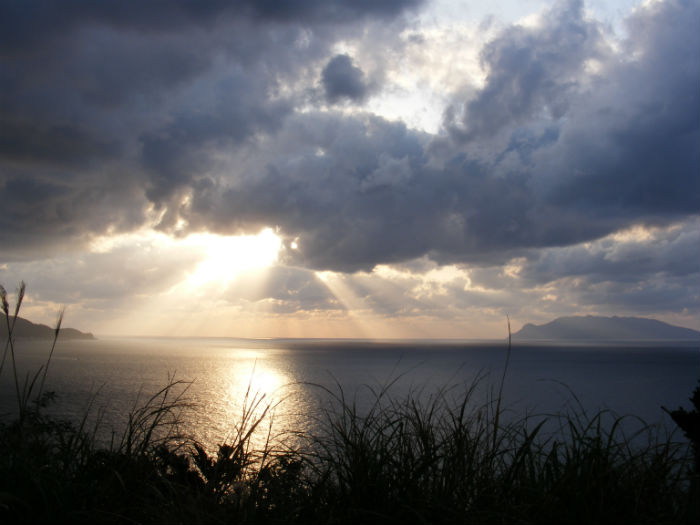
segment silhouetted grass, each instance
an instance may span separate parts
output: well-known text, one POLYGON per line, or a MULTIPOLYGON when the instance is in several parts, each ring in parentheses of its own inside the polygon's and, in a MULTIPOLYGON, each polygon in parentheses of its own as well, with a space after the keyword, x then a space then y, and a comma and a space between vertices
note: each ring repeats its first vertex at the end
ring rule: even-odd
POLYGON ((490 405, 474 407, 471 388, 459 396, 445 390, 423 403, 422 396, 410 395, 398 401, 379 391, 374 405, 362 415, 339 395, 339 410, 328 412, 320 435, 313 436, 315 477, 321 490, 317 503, 319 523, 677 523, 684 514, 687 501, 684 466, 688 458, 685 446, 660 437, 654 429, 640 422, 636 435, 624 435, 620 420, 603 411, 589 417, 584 414, 558 415, 559 432, 544 434, 545 421, 523 420, 495 425, 490 405))
MULTIPOLYGON (((313 524, 378 523, 692 523, 688 510, 692 460, 688 447, 640 421, 630 435, 630 425, 604 411, 589 415, 582 409, 548 417, 516 419, 504 416, 501 395, 505 372, 494 399, 479 403, 475 394, 477 383, 464 388, 445 388, 431 394, 417 390, 399 398, 392 395, 393 383, 369 390, 370 404, 348 397, 339 385, 333 388, 316 385, 327 408, 309 422, 311 430, 275 437, 265 423, 271 405, 249 389, 244 398, 244 409, 232 439, 213 454, 181 432, 180 423, 192 405, 187 398, 187 383, 174 380, 131 410, 126 427, 106 446, 96 443, 96 426, 87 427, 88 414, 78 423, 46 416, 45 406, 54 396, 42 388, 52 353, 41 370, 21 383, 13 357, 12 318, 7 314, 9 339, 7 344, 18 400, 18 415, 0 420, 0 521, 10 523, 309 523, 313 524), (261 440, 252 438, 261 433, 268 439, 261 440)), ((7 295, 2 288, 3 309, 9 314, 7 295)))

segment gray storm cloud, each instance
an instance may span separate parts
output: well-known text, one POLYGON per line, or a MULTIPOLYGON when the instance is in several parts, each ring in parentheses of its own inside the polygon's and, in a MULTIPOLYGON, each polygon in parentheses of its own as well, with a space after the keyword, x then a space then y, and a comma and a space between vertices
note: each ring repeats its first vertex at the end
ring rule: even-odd
POLYGON ((581 93, 581 84, 588 76, 583 68, 587 61, 606 58, 608 51, 600 26, 597 22, 585 19, 583 1, 570 0, 560 3, 544 14, 536 27, 514 26, 504 31, 481 50, 481 65, 488 75, 486 85, 471 99, 449 108, 446 114, 446 126, 457 140, 466 142, 487 138, 503 130, 512 132, 514 126, 521 125, 529 126, 543 120, 556 122, 565 116, 581 93))
POLYGON ((0 194, 6 209, 0 221, 4 258, 11 260, 86 242, 91 235, 132 230, 145 224, 150 207, 166 212, 165 230, 183 194, 207 182, 206 176, 220 167, 215 160, 221 152, 249 147, 258 137, 274 133, 304 96, 281 93, 284 83, 293 82, 309 68, 328 59, 331 44, 356 32, 365 22, 396 20, 422 3, 416 0, 380 2, 317 1, 307 2, 193 2, 176 0, 152 2, 89 2, 70 0, 56 3, 3 1, 0 6, 0 194))
POLYGON ((324 87, 326 98, 332 103, 345 99, 358 102, 363 100, 367 94, 368 88, 365 82, 363 71, 354 65, 351 58, 345 54, 340 54, 333 57, 324 68, 322 72, 322 82, 324 87))
POLYGON ((376 116, 309 107, 309 92, 320 79, 327 101, 363 101, 369 90, 363 70, 347 55, 334 52, 335 43, 360 35, 365 25, 390 20, 400 28, 402 17, 421 2, 396 0, 392 2, 129 2, 124 4, 72 1, 43 5, 40 16, 32 16, 33 2, 2 2, 0 34, 0 199, 0 240, 5 260, 15 260, 90 241, 92 235, 138 229, 154 210, 163 214, 159 228, 166 232, 183 223, 186 231, 253 232, 272 225, 287 239, 298 238, 299 250, 287 252, 288 263, 304 268, 352 272, 427 256, 438 262, 497 264, 538 249, 575 245, 636 224, 664 226, 697 215, 699 207, 700 15, 696 1, 672 0, 641 7, 627 20, 628 38, 614 47, 601 24, 587 17, 582 2, 566 1, 543 13, 537 25, 505 27, 480 53, 486 83, 468 90, 469 98, 455 96, 445 114, 444 133, 434 136, 376 116))

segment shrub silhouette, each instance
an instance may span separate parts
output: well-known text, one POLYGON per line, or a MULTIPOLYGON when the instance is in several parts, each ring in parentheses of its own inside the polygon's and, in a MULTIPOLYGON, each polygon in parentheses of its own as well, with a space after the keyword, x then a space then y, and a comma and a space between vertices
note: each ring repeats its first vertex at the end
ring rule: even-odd
MULTIPOLYGON (((46 364, 20 384, 12 328, 25 290, 21 285, 13 316, 7 314, 8 335, 4 355, 9 358, 17 403, 17 413, 0 418, 0 521, 10 523, 288 523, 321 524, 370 523, 677 523, 693 519, 689 447, 639 421, 635 433, 625 433, 622 419, 604 411, 589 415, 582 409, 542 419, 505 417, 501 397, 505 371, 495 397, 480 403, 475 396, 477 384, 439 389, 430 396, 419 390, 397 398, 392 395, 393 382, 375 388, 367 387, 372 401, 366 411, 340 388, 314 385, 327 402, 326 409, 309 423, 311 430, 273 437, 269 426, 262 446, 252 436, 266 431, 263 421, 273 405, 249 388, 245 395, 243 413, 230 442, 220 444, 214 453, 181 432, 181 422, 193 405, 187 396, 188 383, 171 378, 165 386, 131 409, 126 426, 107 447, 96 443, 96 427, 89 428, 87 412, 80 421, 68 421, 49 416, 45 409, 55 395, 44 391, 44 381, 60 329, 60 316, 46 364), (557 432, 544 431, 554 423, 557 432)), ((695 412, 680 409, 671 413, 680 426, 697 418, 698 389, 694 393, 695 412)), ((0 289, 4 312, 11 313, 4 288, 0 289)), ((683 427, 691 440, 696 427, 683 427)))

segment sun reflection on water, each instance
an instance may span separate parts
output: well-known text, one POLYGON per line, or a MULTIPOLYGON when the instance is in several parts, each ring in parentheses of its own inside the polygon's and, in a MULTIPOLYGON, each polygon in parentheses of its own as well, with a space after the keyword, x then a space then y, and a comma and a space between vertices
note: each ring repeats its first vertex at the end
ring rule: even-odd
POLYGON ((210 445, 234 442, 257 424, 250 443, 251 447, 257 449, 264 448, 268 439, 281 437, 288 430, 298 427, 301 421, 304 404, 304 393, 295 380, 276 359, 263 357, 256 350, 246 350, 238 353, 230 362, 230 366, 219 370, 208 379, 209 386, 207 394, 202 398, 205 403, 200 420, 195 431, 210 445), (217 435, 212 435, 212 429, 218 429, 217 435))
POLYGON ((240 370, 232 369, 230 379, 229 377, 228 397, 232 404, 245 398, 258 397, 263 396, 271 400, 279 394, 283 386, 291 382, 290 378, 280 371, 266 365, 262 362, 255 360, 249 374, 241 374, 240 370))

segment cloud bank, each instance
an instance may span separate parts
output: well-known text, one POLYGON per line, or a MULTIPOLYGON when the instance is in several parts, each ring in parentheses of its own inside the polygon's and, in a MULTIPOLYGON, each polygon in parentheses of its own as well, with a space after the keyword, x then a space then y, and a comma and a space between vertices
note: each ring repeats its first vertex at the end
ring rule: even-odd
MULTIPOLYGON (((176 239, 198 231, 240 235, 274 227, 286 245, 270 287, 254 291, 233 288, 226 293, 252 301, 274 298, 280 311, 342 309, 313 272, 338 271, 351 288, 364 275, 390 282, 377 268, 400 268, 402 299, 397 289, 359 293, 377 315, 396 313, 388 304, 412 304, 415 312, 431 311, 409 282, 436 267, 454 266, 470 277, 442 298, 440 309, 495 307, 532 301, 534 290, 557 282, 575 307, 613 307, 689 315, 697 311, 698 229, 700 186, 700 7, 693 1, 671 0, 641 4, 625 20, 626 35, 621 38, 589 12, 582 1, 562 1, 547 7, 525 21, 497 26, 477 47, 482 75, 445 88, 441 131, 433 134, 369 111, 366 103, 397 91, 396 78, 414 73, 396 58, 426 41, 416 17, 426 3, 413 0, 382 2, 75 2, 2 2, 0 9, 0 193, 0 278, 7 278, 79 253, 91 268, 108 268, 126 254, 85 255, 98 237, 153 229, 176 239), (492 280, 513 264, 519 268, 516 287, 492 280), (630 245, 619 234, 627 231, 647 231, 630 245), (478 293, 477 276, 494 294, 478 293), (637 282, 635 294, 626 283, 637 282)), ((198 257, 183 255, 166 274, 179 277, 192 271, 198 257)), ((77 275, 82 297, 116 293, 77 275)), ((125 298, 140 279, 131 275, 118 287, 125 298)), ((415 74, 429 74, 430 63, 415 64, 415 74)), ((153 281, 154 291, 174 284, 173 280, 153 281)))

